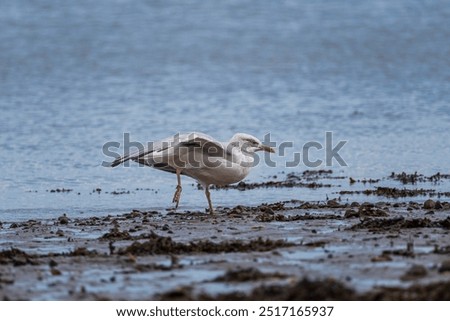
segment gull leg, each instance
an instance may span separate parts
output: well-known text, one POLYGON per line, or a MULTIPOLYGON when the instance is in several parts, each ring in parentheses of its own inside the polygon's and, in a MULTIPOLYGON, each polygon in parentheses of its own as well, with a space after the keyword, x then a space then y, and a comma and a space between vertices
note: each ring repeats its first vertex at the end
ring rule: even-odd
POLYGON ((214 213, 214 212, 210 196, 209 185, 206 185, 205 188, 205 194, 207 198, 208 201, 210 214, 213 215, 214 213))
POLYGON ((177 180, 178 184, 177 183, 175 194, 174 194, 172 202, 175 203, 176 203, 175 208, 178 208, 179 203, 182 190, 181 181, 181 169, 176 169, 177 180))

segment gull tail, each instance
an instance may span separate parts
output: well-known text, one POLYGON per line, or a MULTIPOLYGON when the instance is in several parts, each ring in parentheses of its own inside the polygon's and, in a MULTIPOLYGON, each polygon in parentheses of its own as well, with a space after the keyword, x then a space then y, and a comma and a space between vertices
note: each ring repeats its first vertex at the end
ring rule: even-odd
POLYGON ((133 153, 126 154, 122 156, 116 158, 110 165, 111 167, 115 167, 129 160, 139 161, 141 157, 142 157, 149 153, 144 148, 133 153))
POLYGON ((111 167, 115 167, 127 161, 133 157, 130 155, 125 155, 120 157, 119 157, 114 160, 110 165, 111 167))

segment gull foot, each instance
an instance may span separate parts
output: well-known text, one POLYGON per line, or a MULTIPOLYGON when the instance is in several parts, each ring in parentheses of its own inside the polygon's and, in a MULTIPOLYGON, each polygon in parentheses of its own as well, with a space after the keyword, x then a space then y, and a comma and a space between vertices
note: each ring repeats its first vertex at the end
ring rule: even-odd
POLYGON ((179 185, 177 185, 176 189, 172 202, 175 203, 176 203, 175 208, 177 208, 179 204, 181 194, 182 190, 182 187, 179 185))

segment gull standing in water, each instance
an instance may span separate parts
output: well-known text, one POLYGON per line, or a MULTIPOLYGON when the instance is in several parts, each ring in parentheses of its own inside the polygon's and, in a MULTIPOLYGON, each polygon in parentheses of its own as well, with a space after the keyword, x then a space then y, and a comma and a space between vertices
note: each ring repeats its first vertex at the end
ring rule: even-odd
POLYGON ((185 175, 195 179, 203 186, 208 203, 210 214, 214 213, 209 190, 209 185, 226 185, 239 182, 247 176, 253 166, 256 151, 276 152, 273 148, 262 144, 260 140, 250 134, 236 133, 228 142, 222 143, 203 133, 191 132, 193 133, 179 134, 160 141, 154 142, 148 147, 131 154, 119 157, 112 162, 110 166, 114 167, 129 160, 161 170, 176 174, 178 182, 173 200, 177 209, 182 191, 181 180, 181 175, 185 175))

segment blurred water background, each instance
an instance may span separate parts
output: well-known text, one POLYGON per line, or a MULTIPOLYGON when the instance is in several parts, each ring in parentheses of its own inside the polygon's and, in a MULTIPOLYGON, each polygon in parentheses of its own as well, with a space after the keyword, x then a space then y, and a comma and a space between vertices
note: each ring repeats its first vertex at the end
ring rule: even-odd
MULTIPOLYGON (((284 157, 276 156, 277 167, 257 166, 247 180, 253 182, 267 180, 269 176, 307 170, 305 166, 285 169, 285 162, 309 140, 324 143, 325 131, 332 131, 335 141, 348 140, 340 153, 348 167, 333 166, 334 174, 361 178, 387 177, 392 171, 420 172, 427 175, 449 171, 450 145, 450 7, 446 1, 356 0, 279 1, 123 0, 70 1, 42 0, 0 0, 0 221, 52 217, 65 213, 72 216, 113 214, 133 209, 164 209, 170 205, 176 181, 171 174, 134 166, 110 169, 101 166, 102 161, 109 160, 102 153, 102 145, 109 141, 123 142, 123 133, 130 133, 133 140, 147 143, 181 131, 201 131, 225 141, 236 132, 246 132, 262 138, 268 132, 276 142, 291 141, 296 144, 284 157), (73 189, 71 193, 49 193, 56 188, 73 189), (113 191, 125 191, 131 194, 111 195, 113 191)), ((261 189, 249 191, 213 191, 214 205, 256 204, 293 198, 323 200, 332 191, 300 189, 261 189)), ((185 178, 181 210, 198 210, 206 207, 206 201, 192 180, 185 178)), ((338 182, 344 189, 349 184, 345 181, 338 182)), ((323 151, 312 156, 323 158, 323 151)))

